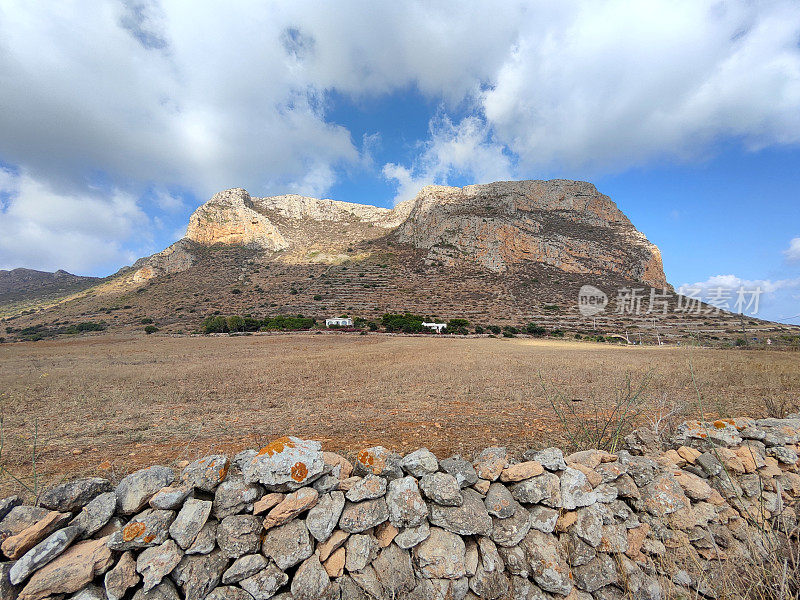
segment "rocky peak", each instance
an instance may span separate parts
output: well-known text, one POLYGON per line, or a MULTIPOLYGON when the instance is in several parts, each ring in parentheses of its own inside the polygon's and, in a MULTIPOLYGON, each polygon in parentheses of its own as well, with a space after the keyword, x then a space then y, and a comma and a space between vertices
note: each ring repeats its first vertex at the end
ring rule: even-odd
MULTIPOLYGON (((220 192, 196 210, 191 217, 185 239, 202 245, 237 244, 268 252, 282 252, 283 260, 294 262, 348 259, 344 250, 362 242, 383 237, 425 251, 427 264, 449 266, 467 262, 498 273, 520 268, 527 262, 544 263, 571 273, 600 274, 610 272, 654 286, 667 286, 659 251, 630 222, 611 199, 597 191, 592 183, 564 180, 543 181, 511 181, 461 187, 426 185, 416 197, 391 209, 291 194, 261 198, 251 197, 245 189, 236 188, 220 192)), ((179 266, 187 263, 172 251, 168 259, 179 266)))

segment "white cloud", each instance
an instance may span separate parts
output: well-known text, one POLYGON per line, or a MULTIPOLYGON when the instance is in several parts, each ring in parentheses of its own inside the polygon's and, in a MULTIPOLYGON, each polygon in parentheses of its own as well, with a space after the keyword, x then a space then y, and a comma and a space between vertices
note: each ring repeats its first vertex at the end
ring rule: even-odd
MULTIPOLYGON (((794 1, 653 0, 644 4, 622 0, 561 0, 492 2, 466 1, 379 3, 357 0, 328 3, 310 2, 220 4, 147 0, 43 3, 5 0, 0 6, 0 164, 14 164, 59 198, 96 198, 86 181, 97 174, 130 193, 153 189, 186 189, 204 198, 224 188, 242 186, 259 195, 292 191, 324 196, 346 169, 371 168, 372 140, 364 138, 359 149, 349 130, 328 118, 331 91, 358 100, 415 90, 440 108, 416 159, 404 164, 399 157, 383 166, 383 174, 398 183, 397 199, 411 197, 422 183, 528 177, 548 169, 620 170, 657 159, 705 157, 717 140, 737 140, 750 149, 800 142, 800 5, 794 1)), ((166 212, 181 210, 176 198, 162 197, 160 207, 166 212)), ((46 254, 47 239, 29 239, 46 254)), ((115 245, 112 227, 104 239, 115 245)))
POLYGON ((476 183, 480 183, 510 179, 512 171, 511 159, 504 151, 503 146, 491 140, 491 136, 482 120, 476 117, 466 117, 459 124, 454 124, 445 116, 431 121, 431 138, 420 146, 418 156, 411 167, 406 167, 393 163, 384 164, 383 173, 386 178, 396 181, 398 185, 397 202, 413 197, 423 185, 434 183, 445 184, 454 177, 461 176, 469 177, 476 183))
POLYGON ((773 279, 744 279, 732 274, 711 276, 703 282, 685 283, 675 291, 688 296, 697 297, 715 306, 734 312, 740 312, 765 319, 796 323, 800 318, 798 301, 798 293, 800 293, 800 278, 773 279))
POLYGON ((800 261, 800 237, 796 237, 791 240, 789 246, 783 253, 788 261, 792 262, 796 262, 800 261))
POLYGON ((147 234, 149 219, 138 205, 135 196, 116 190, 104 195, 61 194, 24 172, 16 175, 0 167, 0 193, 9 197, 8 202, 0 210, 0 268, 6 269, 24 266, 52 271, 60 268, 79 273, 91 271, 96 265, 118 266, 135 258, 130 251, 123 248, 123 244, 133 239, 138 244, 148 241, 147 234))

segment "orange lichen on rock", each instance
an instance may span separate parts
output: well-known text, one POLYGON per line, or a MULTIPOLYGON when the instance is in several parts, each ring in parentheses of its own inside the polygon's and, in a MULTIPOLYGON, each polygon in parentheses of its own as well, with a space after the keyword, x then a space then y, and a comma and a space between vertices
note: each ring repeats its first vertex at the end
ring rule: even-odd
POLYGON ((361 463, 367 466, 373 466, 375 458, 373 454, 367 450, 362 450, 358 455, 357 459, 361 463))
POLYGON ((291 476, 294 481, 299 482, 304 481, 308 474, 308 470, 305 464, 301 462, 297 462, 292 466, 291 471, 291 476))
POLYGON ((229 468, 229 463, 226 462, 219 471, 219 481, 223 481, 225 478, 228 472, 229 468))
POLYGON ((287 436, 282 436, 259 450, 256 456, 258 457, 266 455, 270 457, 281 452, 287 448, 295 448, 295 443, 287 436))
POLYGON ((128 542, 134 539, 143 534, 146 529, 146 525, 141 522, 135 522, 127 525, 123 528, 122 537, 124 542, 128 542))

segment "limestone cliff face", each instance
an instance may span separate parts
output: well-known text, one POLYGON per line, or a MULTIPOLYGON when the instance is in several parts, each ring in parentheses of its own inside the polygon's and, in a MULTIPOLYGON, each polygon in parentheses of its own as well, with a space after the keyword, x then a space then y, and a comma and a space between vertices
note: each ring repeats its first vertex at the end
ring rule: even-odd
POLYGON ((567 272, 599 274, 609 271, 652 286, 662 287, 667 285, 658 248, 647 240, 607 196, 600 194, 591 183, 564 180, 503 182, 459 188, 427 185, 415 198, 409 216, 396 231, 397 240, 428 250, 428 260, 449 264, 470 260, 497 273, 528 261, 549 264, 567 272))
POLYGON ((271 250, 282 250, 288 247, 288 243, 269 219, 255 210, 253 202, 249 194, 241 188, 235 188, 218 193, 210 200, 195 211, 190 218, 186 238, 200 244, 211 245, 218 243, 227 244, 237 244, 271 250))
POLYGON ((570 273, 602 274, 609 272, 656 287, 667 286, 659 250, 644 237, 608 197, 600 194, 592 184, 566 180, 503 182, 463 187, 427 186, 414 198, 392 209, 292 195, 255 198, 242 189, 227 190, 216 195, 192 214, 185 239, 138 265, 135 277, 140 281, 165 272, 181 271, 191 265, 191 245, 237 244, 266 252, 285 262, 334 262, 367 256, 353 252, 353 246, 372 240, 385 239, 425 251, 427 264, 447 267, 468 263, 496 272, 524 268, 525 263, 544 263, 570 273))

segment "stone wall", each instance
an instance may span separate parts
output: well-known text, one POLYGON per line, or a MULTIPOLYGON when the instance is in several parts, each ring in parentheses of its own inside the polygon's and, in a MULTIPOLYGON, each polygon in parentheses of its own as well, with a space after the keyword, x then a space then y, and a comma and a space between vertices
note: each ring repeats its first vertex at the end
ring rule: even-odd
POLYGON ((421 600, 476 598, 534 600, 612 600, 625 597, 644 600, 697 595, 715 597, 727 580, 717 574, 763 560, 773 541, 796 529, 800 480, 798 460, 800 417, 788 419, 738 419, 682 425, 666 451, 653 433, 641 429, 626 438, 625 449, 615 454, 590 449, 565 456, 556 447, 512 457, 502 448, 487 448, 472 461, 456 456, 440 460, 423 448, 403 457, 379 446, 360 452, 354 465, 339 455, 322 451, 319 443, 286 436, 257 451, 244 451, 232 459, 216 454, 173 469, 158 465, 132 473, 115 485, 101 477, 70 481, 42 493, 36 506, 23 505, 14 497, 0 501, 0 537, 5 561, 0 564, 0 599, 38 600, 45 598, 164 600, 218 600, 415 598, 421 600))

